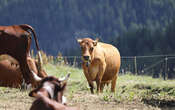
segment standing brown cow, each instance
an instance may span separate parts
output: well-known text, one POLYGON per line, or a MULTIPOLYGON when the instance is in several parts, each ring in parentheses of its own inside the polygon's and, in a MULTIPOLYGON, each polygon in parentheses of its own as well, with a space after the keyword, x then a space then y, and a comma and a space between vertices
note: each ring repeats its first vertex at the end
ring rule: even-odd
MULTIPOLYGON (((33 33, 39 57, 39 68, 41 68, 41 61, 42 61, 39 47, 38 42, 34 29, 30 26, 26 24, 22 24, 22 25, 3 26, 0 26, 0 55, 5 54, 7 54, 11 56, 16 59, 19 63, 21 71, 26 83, 30 83, 34 84, 35 82, 35 80, 32 75, 28 65, 27 62, 27 56, 29 56, 29 52, 31 43, 31 35, 30 30, 33 33)), ((39 70, 40 72, 40 69, 39 70)))
POLYGON ((94 40, 93 40, 89 38, 85 38, 81 39, 77 39, 81 47, 83 64, 82 65, 84 72, 90 87, 91 93, 95 93, 93 92, 94 84, 93 86, 93 81, 96 81, 97 87, 97 91, 99 94, 100 90, 102 93, 105 84, 111 82, 111 91, 114 92, 115 92, 116 82, 120 66, 120 54, 117 48, 109 44, 98 42, 98 39, 94 40))

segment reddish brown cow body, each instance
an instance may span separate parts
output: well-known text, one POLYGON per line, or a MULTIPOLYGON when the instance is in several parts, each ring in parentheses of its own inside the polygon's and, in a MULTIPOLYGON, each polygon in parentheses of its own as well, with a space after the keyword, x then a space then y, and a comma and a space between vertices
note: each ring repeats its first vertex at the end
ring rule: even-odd
MULTIPOLYGON (((0 26, 0 55, 5 54, 7 54, 11 56, 16 59, 19 63, 21 71, 26 83, 32 83, 32 85, 35 81, 32 75, 28 65, 27 62, 27 56, 29 56, 29 52, 31 43, 31 35, 29 31, 29 30, 33 33, 37 49, 39 55, 40 48, 39 50, 39 48, 37 39, 34 30, 31 26, 24 24, 20 25, 6 26, 0 26)), ((39 64, 41 60, 41 57, 39 57, 39 64)))
POLYGON ((111 91, 114 92, 115 92, 116 82, 118 74, 120 67, 120 54, 118 50, 118 49, 113 46, 112 45, 100 42, 97 41, 99 40, 93 40, 89 38, 86 38, 82 39, 77 39, 81 47, 82 51, 82 55, 83 65, 82 63, 83 70, 90 87, 91 93, 95 93, 93 91, 94 86, 93 85, 93 81, 96 81, 97 87, 97 92, 102 92, 105 84, 107 84, 111 83, 111 91))
MULTIPOLYGON (((23 79, 19 64, 13 63, 12 63, 13 61, 6 60, 2 60, 1 62, 0 60, 0 86, 3 87, 7 87, 20 88, 23 82, 23 79)), ((48 76, 47 75, 45 71, 43 70, 42 70, 39 72, 37 67, 38 63, 33 59, 31 57, 27 57, 27 62, 29 66, 30 70, 34 71, 34 73, 35 73, 39 76, 43 78, 48 76)), ((38 84, 34 85, 32 86, 38 86, 36 85, 38 84)))
POLYGON ((78 110, 77 108, 73 107, 67 107, 67 106, 62 103, 64 103, 63 98, 63 93, 66 86, 66 80, 68 79, 69 75, 67 77, 63 79, 59 79, 52 76, 44 78, 41 82, 38 88, 37 88, 33 90, 29 93, 29 96, 33 97, 37 98, 36 99, 33 103, 30 109, 31 110, 78 110))
POLYGON ((3 87, 12 87, 17 88, 21 87, 22 81, 22 76, 20 71, 19 68, 14 65, 15 66, 12 66, 10 61, 8 60, 4 60, 0 62, 0 86, 3 87))

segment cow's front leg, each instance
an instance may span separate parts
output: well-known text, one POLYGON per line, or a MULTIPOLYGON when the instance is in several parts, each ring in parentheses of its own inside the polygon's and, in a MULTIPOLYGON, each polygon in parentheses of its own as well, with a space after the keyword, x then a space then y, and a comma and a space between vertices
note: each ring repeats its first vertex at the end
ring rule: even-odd
POLYGON ((105 71, 106 65, 107 64, 103 61, 99 61, 99 65, 100 63, 99 67, 99 71, 96 78, 97 89, 97 93, 99 93, 101 89, 101 85, 103 76, 105 71))
POLYGON ((93 92, 94 86, 93 81, 89 80, 86 76, 90 89, 91 93, 94 94, 94 90, 93 92))
POLYGON ((94 90, 94 85, 92 81, 88 82, 89 84, 91 93, 94 94, 93 88, 94 90))
POLYGON ((94 94, 94 90, 93 92, 94 86, 93 81, 91 79, 88 72, 88 69, 84 68, 83 70, 86 78, 88 82, 90 89, 91 93, 94 94))

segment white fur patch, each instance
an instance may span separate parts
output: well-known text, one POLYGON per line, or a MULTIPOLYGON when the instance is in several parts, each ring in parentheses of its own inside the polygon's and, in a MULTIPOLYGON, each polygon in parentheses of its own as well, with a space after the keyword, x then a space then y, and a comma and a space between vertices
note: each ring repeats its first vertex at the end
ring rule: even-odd
POLYGON ((67 100, 65 96, 62 96, 62 104, 66 104, 67 100))
POLYGON ((54 85, 47 82, 45 83, 44 84, 43 88, 47 90, 51 97, 52 100, 54 97, 54 88, 53 87, 54 85))
POLYGON ((32 88, 32 84, 31 83, 27 85, 27 89, 31 89, 32 88))

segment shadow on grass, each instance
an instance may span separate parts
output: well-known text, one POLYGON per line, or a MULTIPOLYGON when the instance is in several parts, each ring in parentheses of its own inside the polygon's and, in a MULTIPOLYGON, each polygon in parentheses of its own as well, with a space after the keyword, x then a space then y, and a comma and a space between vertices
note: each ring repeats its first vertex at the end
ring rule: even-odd
POLYGON ((164 86, 160 87, 151 85, 140 84, 136 84, 135 86, 134 84, 134 88, 139 90, 143 90, 145 91, 141 101, 145 104, 150 105, 156 107, 158 107, 163 110, 175 110, 175 97, 174 99, 175 93, 175 89, 174 87, 164 86))
POLYGON ((150 99, 146 98, 144 98, 143 97, 142 102, 148 105, 155 106, 153 107, 158 107, 163 110, 175 110, 175 100, 173 99, 169 100, 163 99, 158 99, 148 98, 150 99))
POLYGON ((161 107, 159 108, 166 107, 175 107, 175 100, 174 99, 170 100, 162 99, 163 100, 159 99, 157 99, 149 98, 151 99, 143 98, 142 101, 143 102, 146 104, 156 107, 161 107))

